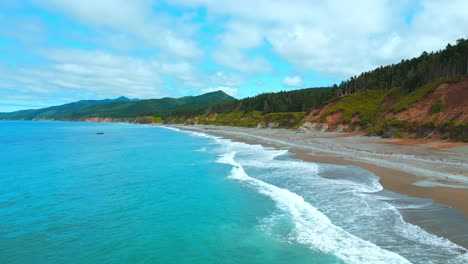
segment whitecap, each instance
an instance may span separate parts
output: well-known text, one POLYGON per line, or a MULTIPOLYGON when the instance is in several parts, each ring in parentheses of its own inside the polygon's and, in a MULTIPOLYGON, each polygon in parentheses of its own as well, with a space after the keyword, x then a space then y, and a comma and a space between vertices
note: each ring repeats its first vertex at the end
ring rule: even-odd
POLYGON ((246 173, 241 165, 234 160, 236 152, 232 151, 223 155, 216 161, 227 164, 232 166, 230 178, 235 179, 242 182, 246 185, 271 198, 281 210, 288 213, 295 225, 293 239, 300 243, 308 245, 323 252, 333 254, 348 263, 410 263, 408 260, 397 254, 381 248, 376 245, 357 237, 334 225, 328 218, 307 202, 300 196, 285 189, 280 188, 251 177, 246 173))

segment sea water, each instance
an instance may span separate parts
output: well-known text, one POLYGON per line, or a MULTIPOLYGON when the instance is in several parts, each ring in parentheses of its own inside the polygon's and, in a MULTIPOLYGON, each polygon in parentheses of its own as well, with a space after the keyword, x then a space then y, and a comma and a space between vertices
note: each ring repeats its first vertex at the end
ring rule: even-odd
POLYGON ((405 221, 401 212, 431 206, 431 201, 385 194, 377 176, 358 168, 310 163, 289 158, 289 151, 242 143, 200 133, 179 131, 171 128, 109 123, 36 122, 0 122, 0 263, 280 263, 468 263, 467 250, 445 238, 431 234, 420 227, 405 221))

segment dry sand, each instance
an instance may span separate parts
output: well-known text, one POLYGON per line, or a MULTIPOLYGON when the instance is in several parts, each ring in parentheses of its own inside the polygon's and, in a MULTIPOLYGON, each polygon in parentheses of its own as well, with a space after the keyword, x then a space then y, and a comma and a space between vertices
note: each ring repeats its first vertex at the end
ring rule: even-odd
POLYGON ((372 172, 380 177, 380 181, 384 188, 395 192, 412 196, 431 199, 448 207, 456 209, 464 214, 465 219, 468 219, 468 144, 427 141, 405 141, 363 136, 359 134, 354 134, 313 132, 301 133, 284 129, 262 129, 197 125, 195 126, 175 126, 179 128, 198 131, 216 135, 251 144, 259 144, 289 150, 295 154, 295 158, 313 162, 357 166, 372 172))

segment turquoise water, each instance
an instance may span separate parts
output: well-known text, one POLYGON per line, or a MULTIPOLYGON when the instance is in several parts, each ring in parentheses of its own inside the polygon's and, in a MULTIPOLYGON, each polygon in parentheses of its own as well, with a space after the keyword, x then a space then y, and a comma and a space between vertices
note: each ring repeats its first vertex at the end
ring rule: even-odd
POLYGON ((32 122, 0 122, 0 263, 357 263, 465 263, 468 254, 460 254, 464 249, 444 238, 435 236, 403 220, 399 207, 424 205, 415 200, 378 195, 382 188, 376 176, 357 168, 316 164, 290 159, 285 151, 244 144, 202 134, 157 127, 100 123, 32 122), (105 135, 95 135, 102 131, 105 135))

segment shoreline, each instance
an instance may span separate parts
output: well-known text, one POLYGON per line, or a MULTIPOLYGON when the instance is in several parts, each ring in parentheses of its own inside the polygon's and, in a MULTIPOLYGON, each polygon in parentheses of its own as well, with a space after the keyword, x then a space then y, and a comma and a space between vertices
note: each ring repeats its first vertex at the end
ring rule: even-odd
POLYGON ((447 143, 441 142, 431 142, 424 146, 417 146, 413 143, 409 146, 402 146, 398 141, 394 143, 390 140, 352 135, 348 136, 343 133, 336 134, 313 132, 309 135, 298 134, 291 130, 271 129, 261 129, 230 127, 193 125, 189 126, 181 125, 170 125, 179 129, 203 132, 250 144, 260 144, 264 146, 289 150, 294 158, 310 162, 360 167, 377 175, 383 188, 398 193, 414 197, 430 199, 437 203, 461 212, 467 221, 468 217, 468 171, 463 159, 468 159, 468 144, 462 145, 455 143, 453 148, 458 148, 459 150, 448 152, 447 143), (341 153, 341 149, 334 148, 344 141, 348 142, 346 147, 351 153, 341 153), (373 151, 362 156, 363 146, 369 148, 368 144, 373 151), (426 156, 428 150, 438 153, 440 157, 426 156), (330 140, 335 142, 332 146, 331 150, 324 147, 330 140), (356 145, 362 147, 356 151, 347 145, 356 145), (393 155, 399 158, 394 161, 387 157, 393 155), (445 145, 443 149, 433 148, 441 144, 445 145), (313 139, 312 143, 307 141, 308 137, 313 139), (378 158, 370 157, 374 155, 382 156, 378 158), (396 166, 392 167, 394 162, 398 162, 396 166), (449 176, 440 176, 445 174, 449 176))
MULTIPOLYGON (((211 134, 235 141, 255 145, 260 145, 277 149, 286 149, 292 154, 291 158, 302 160, 308 162, 360 167, 378 176, 384 192, 389 191, 401 195, 417 198, 429 199, 434 202, 425 209, 418 209, 418 211, 400 211, 405 221, 420 227, 437 236, 445 238, 464 248, 460 253, 465 254, 468 247, 468 234, 460 231, 468 228, 468 184, 463 181, 457 182, 465 176, 468 181, 468 170, 464 170, 466 165, 462 165, 453 170, 448 167, 440 166, 437 174, 425 173, 417 174, 406 171, 407 166, 402 166, 391 168, 373 160, 369 161, 359 155, 350 156, 344 153, 340 156, 339 151, 316 151, 316 146, 310 146, 304 140, 304 135, 294 136, 295 132, 291 130, 261 129, 229 127, 169 125, 179 129, 211 134), (452 177, 440 180, 439 174, 445 171, 449 174, 459 171, 463 174, 456 174, 452 177), (420 186, 414 185, 421 182, 434 182, 435 186, 426 185, 420 186)), ((319 142, 324 139, 337 140, 339 145, 344 140, 352 138, 353 142, 363 143, 368 140, 372 141, 371 145, 384 150, 384 155, 391 155, 387 146, 393 145, 389 140, 372 138, 359 135, 349 135, 342 133, 332 136, 327 132, 314 139, 319 142)), ((436 167, 445 162, 451 164, 457 161, 459 157, 468 158, 468 144, 464 144, 461 149, 457 149, 450 154, 452 159, 446 157, 439 162, 430 160, 429 163, 434 162, 436 167)), ((417 166, 428 165, 424 154, 422 158, 415 155, 414 159, 423 162, 417 166)), ((416 149, 416 153, 427 149, 433 149, 433 141, 431 144, 420 149, 416 149)), ((439 155, 447 156, 446 152, 438 149, 439 155)), ((413 144, 410 153, 416 155, 413 144)), ((407 160, 408 164, 412 165, 414 161, 407 160)), ((446 151, 447 143, 442 143, 446 151)), ((457 144, 453 147, 459 148, 461 144, 457 144)), ((437 147, 442 142, 435 142, 437 147)))

